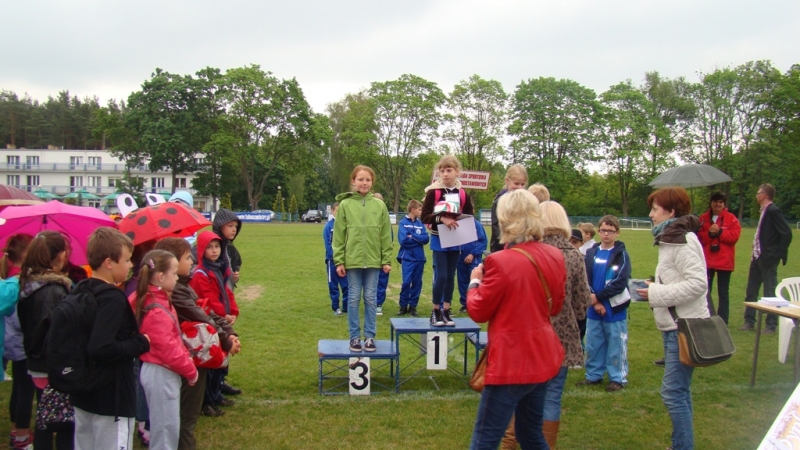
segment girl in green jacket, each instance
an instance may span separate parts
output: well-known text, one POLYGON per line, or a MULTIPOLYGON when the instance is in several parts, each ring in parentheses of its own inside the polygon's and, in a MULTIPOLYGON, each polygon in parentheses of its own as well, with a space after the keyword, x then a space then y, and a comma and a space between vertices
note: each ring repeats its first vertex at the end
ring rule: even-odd
POLYGON ((357 165, 351 175, 351 184, 354 191, 338 195, 339 207, 335 223, 332 244, 337 274, 342 277, 346 276, 348 281, 348 319, 350 346, 352 352, 362 352, 359 310, 359 302, 363 292, 365 307, 363 351, 374 352, 376 349, 374 339, 376 335, 376 299, 379 270, 389 273, 391 269, 391 254, 393 249, 388 211, 384 203, 373 196, 371 189, 375 176, 374 170, 366 166, 357 165))

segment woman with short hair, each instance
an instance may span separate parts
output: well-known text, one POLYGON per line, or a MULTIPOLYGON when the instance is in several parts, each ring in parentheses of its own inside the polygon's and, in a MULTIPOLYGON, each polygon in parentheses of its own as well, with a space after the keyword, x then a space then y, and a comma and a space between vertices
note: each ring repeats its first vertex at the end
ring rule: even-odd
POLYGON ((488 322, 488 364, 485 376, 485 387, 482 393, 471 442, 471 449, 496 449, 512 416, 516 416, 516 436, 523 449, 548 449, 542 430, 544 401, 548 381, 558 374, 564 358, 564 350, 549 320, 561 311, 565 296, 566 273, 563 255, 557 249, 541 242, 543 229, 538 201, 529 191, 520 189, 507 193, 499 199, 497 211, 501 234, 500 242, 508 245, 505 249, 487 256, 482 265, 473 270, 467 297, 467 309, 471 318, 477 322, 488 322))

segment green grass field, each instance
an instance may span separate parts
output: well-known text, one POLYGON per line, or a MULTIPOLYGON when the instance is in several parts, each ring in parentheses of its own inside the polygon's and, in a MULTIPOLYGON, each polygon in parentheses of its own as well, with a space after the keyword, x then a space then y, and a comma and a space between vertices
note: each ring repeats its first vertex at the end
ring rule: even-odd
MULTIPOLYGON (((322 225, 314 224, 245 224, 237 243, 244 260, 240 285, 235 293, 242 312, 236 327, 241 336, 243 352, 232 358, 229 382, 245 390, 222 418, 201 418, 197 431, 199 449, 467 449, 479 398, 456 376, 447 372, 423 372, 435 378, 438 392, 430 379, 424 377, 404 385, 400 394, 382 393, 368 397, 326 396, 318 395, 318 339, 348 339, 346 317, 332 315, 325 277, 322 225)), ((731 330, 738 350, 730 362, 696 370, 692 384, 696 449, 755 449, 793 389, 793 358, 781 365, 777 360, 777 335, 763 337, 755 388, 748 387, 755 333, 737 331, 742 322, 743 301, 753 229, 744 230, 738 247, 737 268, 731 283, 731 330)), ((574 387, 583 376, 583 370, 571 370, 564 397, 559 449, 663 449, 669 446, 670 420, 658 394, 663 370, 651 363, 662 355, 662 342, 647 304, 637 303, 630 307, 629 332, 629 385, 618 393, 606 393, 602 387, 574 387)), ((644 278, 654 273, 657 256, 649 231, 623 230, 619 238, 626 243, 633 263, 633 277, 644 278)), ((399 267, 394 265, 383 316, 378 318, 378 339, 390 339, 389 319, 397 314, 400 279, 399 267)), ((794 254, 790 248, 789 264, 779 268, 779 279, 800 274, 800 259, 794 254)), ((430 257, 419 309, 423 317, 430 312, 430 257)), ((7 406, 11 383, 0 383, 0 399, 7 406)), ((463 352, 453 352, 448 363, 460 368, 463 352)), ((8 433, 7 407, 3 408, 1 433, 8 433)))

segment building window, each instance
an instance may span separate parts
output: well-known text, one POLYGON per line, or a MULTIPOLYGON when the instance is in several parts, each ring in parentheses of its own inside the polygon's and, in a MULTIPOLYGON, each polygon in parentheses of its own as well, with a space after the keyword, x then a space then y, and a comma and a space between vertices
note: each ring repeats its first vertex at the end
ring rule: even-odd
POLYGON ((39 156, 26 156, 26 164, 29 168, 32 166, 38 166, 39 164, 39 156))
POLYGON ((10 166, 17 166, 18 169, 18 167, 20 159, 20 157, 15 155, 8 155, 7 158, 7 164, 10 166))
POLYGON ((164 188, 165 186, 165 178, 161 177, 152 177, 151 180, 151 187, 154 188, 164 188))
POLYGON ((70 179, 70 192, 73 192, 81 190, 75 188, 83 187, 83 177, 81 176, 71 176, 70 179))
POLYGON ((6 184, 11 186, 18 187, 19 187, 20 181, 20 176, 18 175, 7 175, 7 182, 6 184))
POLYGON ((27 185, 29 192, 31 188, 38 187, 40 183, 40 177, 37 175, 32 176, 28 175, 30 176, 26 176, 27 185))
POLYGON ((98 176, 89 176, 88 179, 88 186, 96 188, 96 191, 99 193, 102 186, 102 177, 98 176))
POLYGON ((76 166, 84 164, 83 163, 83 157, 79 156, 74 156, 70 157, 70 165, 72 169, 76 166))
POLYGON ((110 177, 112 176, 108 177, 108 186, 111 187, 121 187, 122 185, 122 178, 120 177, 110 177))
POLYGON ((186 188, 187 186, 187 179, 185 178, 176 178, 176 188, 186 188))
POLYGON ((193 161, 196 167, 202 167, 204 164, 204 158, 194 158, 193 161))
POLYGON ((88 165, 95 166, 100 166, 102 163, 102 158, 100 157, 88 157, 88 165))

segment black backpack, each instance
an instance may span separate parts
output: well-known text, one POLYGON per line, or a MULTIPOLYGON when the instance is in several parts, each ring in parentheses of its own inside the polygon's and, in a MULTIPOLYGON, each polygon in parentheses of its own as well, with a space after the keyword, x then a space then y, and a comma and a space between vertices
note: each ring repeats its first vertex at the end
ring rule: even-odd
POLYGON ((51 314, 50 326, 47 335, 46 351, 48 364, 48 381, 55 390, 68 394, 84 394, 94 391, 103 381, 96 363, 88 355, 88 343, 97 312, 97 295, 104 291, 118 288, 105 282, 94 290, 90 289, 89 284, 94 281, 87 279, 78 283, 68 295, 55 306, 51 314))

